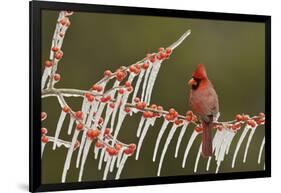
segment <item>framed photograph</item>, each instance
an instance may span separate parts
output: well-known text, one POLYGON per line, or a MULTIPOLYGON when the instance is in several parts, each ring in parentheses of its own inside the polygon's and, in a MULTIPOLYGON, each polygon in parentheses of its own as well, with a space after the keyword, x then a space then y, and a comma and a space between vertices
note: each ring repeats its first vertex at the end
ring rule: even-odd
POLYGON ((162 9, 51 2, 31 1, 30 7, 30 192, 83 189, 202 181, 266 177, 271 177, 271 20, 270 16, 162 9))

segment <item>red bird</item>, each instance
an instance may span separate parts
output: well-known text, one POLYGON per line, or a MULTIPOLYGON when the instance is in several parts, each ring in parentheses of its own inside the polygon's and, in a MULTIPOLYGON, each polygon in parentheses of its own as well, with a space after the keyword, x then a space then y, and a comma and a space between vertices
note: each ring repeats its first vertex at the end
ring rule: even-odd
POLYGON ((193 112, 198 116, 203 128, 202 141, 202 156, 207 157, 212 156, 212 132, 213 122, 217 121, 219 114, 219 110, 218 97, 216 92, 210 80, 208 79, 206 71, 202 64, 198 64, 197 68, 192 75, 192 79, 190 79, 188 83, 191 88, 189 99, 190 106, 193 112))

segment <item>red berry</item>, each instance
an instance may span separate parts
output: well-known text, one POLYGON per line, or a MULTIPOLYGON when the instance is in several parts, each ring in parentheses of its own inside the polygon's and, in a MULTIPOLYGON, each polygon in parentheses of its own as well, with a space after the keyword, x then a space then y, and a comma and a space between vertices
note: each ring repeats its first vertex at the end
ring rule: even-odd
POLYGON ((118 81, 122 81, 125 77, 125 73, 124 72, 119 70, 119 72, 118 70, 116 74, 116 78, 118 81))
POLYGON ((153 63, 156 61, 156 55, 154 55, 150 58, 150 62, 153 63))
POLYGON ((96 129, 89 129, 87 132, 87 136, 89 139, 93 139, 99 136, 100 132, 100 130, 96 129))
POLYGON ((66 25, 67 21, 67 19, 65 18, 62 19, 58 22, 62 25, 66 25))
POLYGON ((131 110, 129 107, 125 107, 124 110, 127 114, 128 113, 132 111, 131 110))
POLYGON ((52 47, 52 49, 50 49, 54 52, 56 52, 60 49, 57 47, 52 47))
POLYGON ((46 61, 45 62, 45 67, 48 67, 46 68, 52 67, 53 63, 54 62, 48 60, 46 61))
POLYGON ((109 147, 107 147, 106 150, 110 156, 112 156, 117 155, 118 151, 116 149, 109 147))
POLYGON ((109 104, 110 108, 114 108, 115 106, 115 104, 113 103, 111 103, 109 104))
POLYGON ((122 147, 122 145, 120 144, 115 144, 114 146, 117 151, 119 151, 122 147))
POLYGON ((118 91, 119 94, 124 94, 125 90, 124 92, 124 89, 120 88, 118 91))
POLYGON ((140 71, 141 67, 140 64, 135 64, 136 69, 139 69, 140 71))
POLYGON ((81 120, 82 118, 83 120, 83 113, 81 111, 77 111, 76 113, 75 111, 75 116, 76 118, 81 120))
POLYGON ((97 140, 95 146, 98 148, 103 148, 104 146, 104 144, 98 141, 97 140))
POLYGON ((242 120, 245 121, 249 120, 249 116, 247 115, 243 115, 242 118, 243 116, 242 120))
POLYGON ((92 90, 97 90, 98 88, 98 84, 97 86, 96 84, 92 86, 92 90))
POLYGON ((62 52, 56 52, 55 57, 58 61, 59 60, 62 58, 63 54, 62 52))
POLYGON ((242 121, 243 120, 243 116, 239 114, 238 113, 235 117, 236 120, 238 121, 242 121))
POLYGON ((144 119, 145 118, 149 118, 153 117, 153 112, 149 111, 144 111, 143 114, 144 119))
POLYGON ((66 113, 68 113, 70 110, 68 106, 64 106, 62 110, 66 113))
POLYGON ((140 102, 140 98, 136 97, 135 99, 134 97, 134 102, 136 103, 140 102))
POLYGON ((104 134, 105 136, 110 134, 111 130, 110 128, 106 128, 104 131, 104 134))
POLYGON ((203 128, 202 127, 198 127, 198 126, 194 128, 195 131, 199 133, 203 131, 203 128))
POLYGON ((129 148, 133 150, 137 149, 136 148, 136 145, 134 144, 129 144, 128 147, 129 148))
POLYGON ((192 116, 191 115, 187 115, 186 118, 186 119, 188 122, 192 121, 192 116))
POLYGON ((48 139, 49 140, 47 136, 43 135, 41 138, 41 142, 46 143, 48 143, 48 139))
POLYGON ((165 48, 161 47, 159 49, 158 47, 158 52, 161 52, 165 50, 163 49, 165 48))
POLYGON ((90 94, 87 96, 86 97, 89 102, 93 102, 94 100, 94 96, 90 94))
POLYGON ((127 88, 128 93, 129 92, 132 92, 133 91, 133 87, 131 86, 127 88))
POLYGON ((59 81, 61 78, 60 74, 56 73, 54 76, 54 80, 56 81, 59 81))
POLYGON ((165 114, 165 119, 169 121, 173 120, 173 116, 169 114, 167 114, 166 116, 165 114))
POLYGON ((78 123, 76 126, 77 131, 78 130, 82 130, 84 127, 85 126, 81 123, 78 123))
POLYGON ((41 121, 45 120, 47 117, 47 113, 45 112, 41 112, 41 121))
POLYGON ((188 111, 187 110, 186 115, 188 115, 192 116, 193 114, 193 112, 192 111, 188 111))
POLYGON ((48 131, 47 130, 46 128, 41 128, 41 135, 46 135, 48 131))
POLYGON ((109 70, 105 70, 107 71, 104 71, 104 76, 107 77, 111 76, 112 74, 113 73, 109 70))
POLYGON ((169 114, 174 115, 176 112, 174 108, 170 108, 169 110, 169 114))
POLYGON ((142 66, 143 69, 147 69, 149 67, 149 63, 143 63, 142 66))
POLYGON ((129 68, 130 73, 131 72, 135 72, 136 71, 136 67, 133 65, 132 64, 129 68))
POLYGON ((63 37, 64 35, 63 31, 62 33, 61 31, 59 34, 60 37, 63 37))
POLYGON ((183 123, 183 120, 177 119, 175 122, 176 125, 179 125, 183 123))
POLYGON ((126 87, 131 87, 131 82, 130 81, 126 81, 125 84, 126 87))
POLYGON ((247 125, 251 126, 252 128, 256 127, 256 122, 253 120, 247 120, 247 125))
POLYGON ((172 53, 172 49, 170 48, 166 48, 166 52, 167 54, 171 54, 172 53))
POLYGON ((262 112, 260 112, 259 115, 261 117, 265 117, 265 114, 262 112))
POLYGON ((98 124, 102 124, 104 121, 105 120, 101 117, 100 116, 98 123, 98 124))

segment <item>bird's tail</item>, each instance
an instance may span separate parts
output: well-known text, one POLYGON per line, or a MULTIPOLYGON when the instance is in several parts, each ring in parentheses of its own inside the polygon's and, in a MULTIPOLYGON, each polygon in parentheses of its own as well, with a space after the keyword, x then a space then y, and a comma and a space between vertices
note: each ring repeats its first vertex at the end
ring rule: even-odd
POLYGON ((203 126, 202 141, 202 154, 204 157, 208 157, 212 156, 212 148, 213 150, 212 145, 212 123, 209 123, 203 122, 203 126))

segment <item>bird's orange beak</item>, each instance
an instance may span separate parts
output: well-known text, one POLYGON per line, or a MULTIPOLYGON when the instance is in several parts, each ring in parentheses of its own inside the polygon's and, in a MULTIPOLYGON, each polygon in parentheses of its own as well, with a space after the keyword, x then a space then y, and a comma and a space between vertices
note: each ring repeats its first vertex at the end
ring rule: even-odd
POLYGON ((189 86, 192 86, 196 84, 196 82, 193 78, 189 80, 188 83, 189 86))

